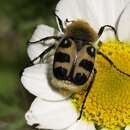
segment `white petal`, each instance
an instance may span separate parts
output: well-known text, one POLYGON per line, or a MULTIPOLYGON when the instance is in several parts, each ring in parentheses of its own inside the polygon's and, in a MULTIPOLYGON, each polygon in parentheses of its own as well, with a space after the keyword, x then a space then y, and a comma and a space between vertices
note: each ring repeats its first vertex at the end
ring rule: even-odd
POLYGON ((55 34, 55 29, 47 25, 41 24, 43 25, 38 25, 32 36, 33 37, 29 40, 31 41, 34 42, 32 41, 37 41, 45 37, 52 36, 55 34))
POLYGON ((64 21, 67 19, 71 21, 71 20, 75 20, 79 18, 84 20, 90 22, 90 23, 93 27, 94 24, 94 28, 95 26, 96 28, 98 23, 97 22, 96 15, 92 13, 90 8, 88 8, 88 11, 86 10, 88 6, 87 3, 87 1, 81 0, 60 0, 60 1, 57 5, 56 9, 56 13, 62 20, 64 25, 64 21))
POLYGON ((121 41, 130 41, 130 4, 128 4, 122 13, 122 14, 119 21, 117 29, 119 38, 121 41))
POLYGON ((112 129, 107 128, 103 128, 100 130, 110 130, 112 129))
POLYGON ((71 95, 70 93, 65 96, 64 96, 58 92, 59 91, 55 89, 50 86, 48 82, 47 75, 48 65, 46 64, 36 64, 38 65, 34 65, 25 69, 22 75, 21 80, 21 81, 23 85, 28 91, 36 96, 45 100, 53 101, 62 100, 69 97, 71 95))
POLYGON ((125 129, 126 130, 130 130, 130 125, 127 125, 125 129))
MULTIPOLYGON (((46 37, 56 35, 58 35, 55 29, 50 27, 46 25, 38 25, 38 26, 34 32, 30 41, 30 42, 34 42, 46 37)), ((30 59, 32 60, 38 56, 47 48, 48 48, 49 45, 52 45, 52 43, 55 43, 55 40, 48 40, 50 41, 46 42, 46 45, 44 45, 40 42, 38 42, 35 44, 30 44, 28 47, 27 52, 29 56, 30 59)))
POLYGON ((38 124, 37 127, 37 128, 50 129, 63 129, 68 127, 72 125, 77 119, 79 115, 74 109, 72 105, 70 100, 66 100, 59 102, 47 102, 42 100, 38 98, 36 98, 32 104, 30 110, 26 113, 25 117, 27 121, 28 124, 31 125, 38 124))
POLYGON ((70 20, 77 20, 75 19, 80 18, 86 21, 98 32, 101 26, 103 26, 107 24, 114 26, 115 26, 116 21, 121 12, 124 7, 126 2, 123 0, 111 0, 107 1, 103 0, 70 0, 59 0, 61 1, 57 4, 56 11, 57 15, 61 18, 63 22, 68 18, 70 20))
POLYGON ((95 124, 91 122, 81 121, 83 120, 78 120, 77 122, 73 124, 70 128, 66 129, 67 130, 96 130, 96 129, 94 125, 95 124))
MULTIPOLYGON (((89 122, 81 120, 77 120, 73 125, 66 129, 60 129, 63 130, 96 130, 95 126, 93 122, 89 122)), ((55 130, 57 130, 56 128, 55 130)), ((59 129, 58 128, 58 130, 59 130, 59 129)))
MULTIPOLYGON (((42 45, 43 44, 38 43, 36 44, 30 44, 27 49, 27 52, 30 59, 32 60, 39 56, 47 47, 42 45)), ((40 60, 40 58, 39 58, 35 61, 34 62, 35 64, 39 62, 40 60)))

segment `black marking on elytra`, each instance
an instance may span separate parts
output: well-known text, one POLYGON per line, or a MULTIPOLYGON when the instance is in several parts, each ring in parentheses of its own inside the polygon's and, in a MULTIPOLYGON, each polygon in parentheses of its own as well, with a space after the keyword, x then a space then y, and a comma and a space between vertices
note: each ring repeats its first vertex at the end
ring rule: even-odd
POLYGON ((79 85, 83 85, 87 80, 87 78, 85 74, 77 73, 76 74, 76 75, 73 80, 74 84, 79 85))
POLYGON ((96 49, 94 47, 90 46, 88 48, 87 46, 87 50, 86 48, 88 55, 90 55, 91 57, 95 57, 96 51, 96 49))
POLYGON ((68 54, 61 52, 56 52, 54 57, 54 61, 63 62, 70 62, 70 56, 68 54))
POLYGON ((67 80, 67 70, 66 69, 62 67, 57 67, 59 68, 54 68, 53 71, 54 74, 57 79, 63 80, 67 80))
POLYGON ((59 47, 65 48, 69 48, 71 45, 71 44, 70 40, 65 39, 60 43, 59 47))
POLYGON ((79 64, 79 66, 90 72, 92 72, 92 71, 94 64, 92 61, 84 60, 82 60, 79 64))

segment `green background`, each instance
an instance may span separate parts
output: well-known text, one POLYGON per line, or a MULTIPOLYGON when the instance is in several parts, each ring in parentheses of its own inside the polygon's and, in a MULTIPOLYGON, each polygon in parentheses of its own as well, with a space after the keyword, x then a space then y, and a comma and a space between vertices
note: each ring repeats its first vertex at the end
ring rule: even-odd
POLYGON ((55 9, 56 4, 58 0, 7 0, 0 0, 0 130, 33 130, 34 128, 28 126, 25 121, 24 116, 25 113, 28 109, 31 103, 35 97, 34 97, 25 90, 20 82, 20 72, 22 71, 29 60, 26 51, 27 46, 25 41, 29 40, 35 28, 38 24, 46 24, 57 28, 55 18, 52 13, 55 9))

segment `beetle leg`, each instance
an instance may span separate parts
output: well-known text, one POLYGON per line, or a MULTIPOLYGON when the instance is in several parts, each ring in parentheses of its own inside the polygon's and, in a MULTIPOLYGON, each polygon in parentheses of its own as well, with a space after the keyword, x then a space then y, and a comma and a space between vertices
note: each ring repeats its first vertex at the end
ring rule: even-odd
POLYGON ((39 42, 43 42, 44 44, 45 41, 52 40, 52 39, 57 40, 57 41, 61 39, 63 37, 57 36, 49 36, 47 37, 46 37, 36 41, 27 41, 27 44, 35 44, 39 42))
POLYGON ((55 48, 55 44, 52 45, 46 49, 38 56, 31 61, 32 63, 38 59, 38 58, 42 59, 45 55, 53 49, 55 48))
POLYGON ((61 31, 64 32, 64 27, 62 21, 58 15, 54 12, 53 13, 56 18, 57 18, 61 31))
POLYGON ((130 74, 128 74, 122 71, 115 65, 111 59, 102 52, 98 50, 97 49, 97 54, 101 55, 101 56, 107 60, 110 64, 111 65, 118 71, 123 74, 129 77, 130 77, 130 74))
POLYGON ((96 76, 96 72, 97 72, 95 68, 94 69, 94 73, 92 78, 87 88, 86 93, 84 97, 84 98, 81 108, 80 114, 77 120, 80 120, 82 116, 84 107, 85 105, 86 99, 91 89, 94 82, 96 76))
POLYGON ((119 41, 119 40, 116 29, 112 26, 110 25, 106 25, 102 26, 99 30, 98 35, 100 37, 104 31, 106 27, 111 28, 113 31, 117 40, 119 41))

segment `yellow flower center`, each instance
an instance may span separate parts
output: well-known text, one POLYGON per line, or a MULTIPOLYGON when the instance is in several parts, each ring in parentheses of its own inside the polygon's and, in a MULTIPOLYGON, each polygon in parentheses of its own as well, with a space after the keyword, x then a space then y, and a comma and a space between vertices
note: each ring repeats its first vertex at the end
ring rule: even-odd
MULTIPOLYGON (((92 121, 98 126, 102 128, 116 129, 124 127, 128 124, 130 124, 130 77, 123 74, 118 71, 105 59, 100 55, 97 54, 96 59, 96 66, 97 72, 96 77, 89 94, 86 100, 83 111, 82 118, 88 121, 92 121)), ((126 43, 120 43, 116 41, 108 41, 104 43, 100 49, 105 55, 107 55, 120 70, 130 75, 130 43, 124 42, 126 43)), ((76 107, 78 111, 80 111, 84 97, 85 91, 80 91, 82 92, 73 95, 73 102, 76 107)))

